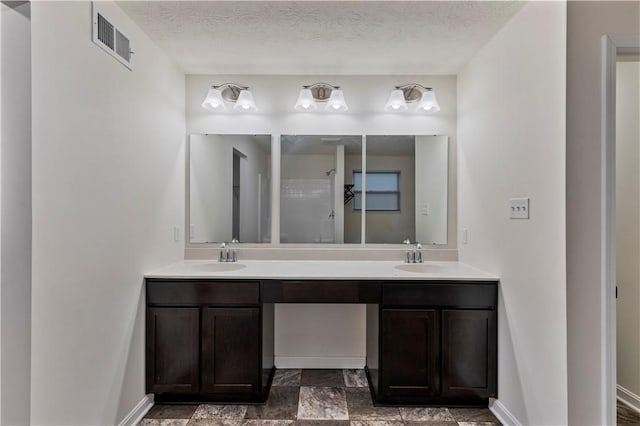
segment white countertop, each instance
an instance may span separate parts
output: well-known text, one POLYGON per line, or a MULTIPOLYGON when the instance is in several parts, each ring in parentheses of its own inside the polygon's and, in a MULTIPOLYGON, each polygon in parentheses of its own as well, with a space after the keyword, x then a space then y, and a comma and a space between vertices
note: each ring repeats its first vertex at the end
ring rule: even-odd
POLYGON ((496 281, 500 278, 460 262, 426 262, 422 264, 405 265, 411 267, 425 268, 426 272, 408 272, 395 267, 406 264, 396 261, 342 261, 244 260, 239 261, 237 265, 245 265, 242 269, 230 271, 216 271, 219 265, 236 265, 232 263, 228 264, 220 263, 215 260, 185 260, 145 273, 145 278, 168 278, 172 279, 187 278, 253 279, 374 279, 397 280, 456 280, 479 281, 496 281))

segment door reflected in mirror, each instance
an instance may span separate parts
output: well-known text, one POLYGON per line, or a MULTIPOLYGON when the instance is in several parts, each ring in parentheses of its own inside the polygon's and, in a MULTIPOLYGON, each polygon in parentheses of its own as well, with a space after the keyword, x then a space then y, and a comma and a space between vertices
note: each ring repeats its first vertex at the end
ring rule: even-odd
POLYGON ((360 216, 347 218, 348 205, 353 202, 349 186, 344 184, 351 184, 351 176, 345 175, 345 165, 354 161, 361 161, 362 136, 282 135, 281 140, 281 162, 280 239, 281 243, 361 243, 360 235, 361 221, 360 216))
POLYGON ((188 231, 190 243, 210 243, 237 240, 244 243, 270 243, 271 214, 270 195, 271 135, 190 135, 188 148, 189 154, 189 226, 188 231))

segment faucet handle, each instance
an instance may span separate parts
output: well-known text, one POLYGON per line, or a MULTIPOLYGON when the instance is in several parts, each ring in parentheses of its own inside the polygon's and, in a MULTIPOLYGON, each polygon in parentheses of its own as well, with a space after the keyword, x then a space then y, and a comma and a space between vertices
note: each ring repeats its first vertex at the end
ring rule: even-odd
POLYGON ((411 243, 410 239, 408 238, 406 238, 403 242, 403 244, 408 245, 412 244, 411 243))
POLYGON ((231 242, 232 244, 236 244, 240 242, 239 241, 237 238, 233 238, 231 242))

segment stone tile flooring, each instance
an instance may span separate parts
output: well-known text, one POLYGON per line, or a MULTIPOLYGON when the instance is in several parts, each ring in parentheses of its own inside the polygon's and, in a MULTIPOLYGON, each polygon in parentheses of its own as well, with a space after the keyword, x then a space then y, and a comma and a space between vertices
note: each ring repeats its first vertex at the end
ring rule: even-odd
POLYGON ((414 426, 420 425, 441 426, 479 426, 500 425, 498 421, 488 409, 465 408, 417 408, 373 407, 364 370, 302 370, 278 369, 275 375, 268 400, 265 405, 157 405, 152 408, 139 425, 144 426, 278 426, 282 425, 303 426, 414 426))
POLYGON ((617 425, 640 425, 640 414, 619 401, 617 403, 617 425))

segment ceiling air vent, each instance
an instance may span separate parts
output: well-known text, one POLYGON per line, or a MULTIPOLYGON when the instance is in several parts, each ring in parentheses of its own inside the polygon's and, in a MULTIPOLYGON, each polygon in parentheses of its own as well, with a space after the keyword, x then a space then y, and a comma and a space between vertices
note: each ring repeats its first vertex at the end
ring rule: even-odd
POLYGON ((116 27, 112 21, 106 17, 98 3, 92 2, 93 37, 93 41, 104 50, 130 70, 134 69, 131 62, 132 54, 130 40, 120 29, 116 27))

